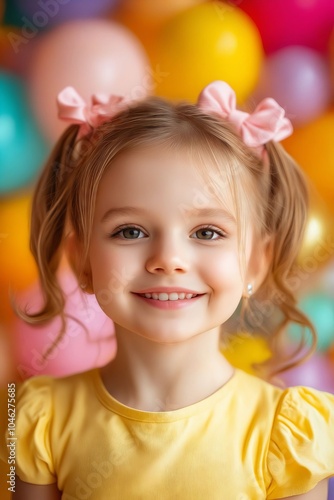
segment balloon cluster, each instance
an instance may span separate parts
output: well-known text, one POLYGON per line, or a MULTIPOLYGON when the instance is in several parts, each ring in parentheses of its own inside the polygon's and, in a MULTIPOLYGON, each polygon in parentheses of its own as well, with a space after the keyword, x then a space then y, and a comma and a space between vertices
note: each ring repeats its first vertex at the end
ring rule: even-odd
MULTIPOLYGON (((334 281, 326 286, 334 251, 334 187, 330 180, 334 174, 334 112, 332 107, 334 64, 334 4, 332 0, 314 0, 308 3, 297 0, 245 0, 241 1, 179 0, 70 0, 0 0, 0 257, 2 264, 0 292, 0 313, 7 328, 15 333, 16 357, 22 378, 37 373, 65 374, 104 363, 114 355, 115 347, 112 337, 112 326, 91 298, 89 303, 75 285, 75 280, 66 266, 61 269, 60 278, 67 300, 67 312, 81 320, 83 328, 71 326, 59 345, 52 350, 47 363, 44 358, 59 330, 59 323, 53 322, 39 332, 14 319, 9 299, 9 291, 22 292, 21 303, 31 302, 33 308, 42 298, 36 282, 37 273, 29 252, 28 225, 32 189, 51 146, 65 127, 56 117, 55 96, 64 86, 73 85, 86 99, 93 93, 112 93, 141 98, 153 93, 169 98, 195 101, 200 90, 213 79, 226 80, 236 91, 239 105, 249 107, 265 96, 272 96, 284 107, 296 130, 293 136, 285 141, 286 148, 298 161, 312 180, 318 192, 312 196, 308 225, 298 265, 302 308, 315 322, 319 335, 319 351, 313 362, 319 367, 334 366, 330 353, 334 350, 334 281), (67 347, 81 352, 75 363, 67 355, 67 347), (317 292, 308 284, 317 277, 317 292)), ((254 341, 248 352, 259 350, 257 359, 268 356, 261 342, 254 341)))

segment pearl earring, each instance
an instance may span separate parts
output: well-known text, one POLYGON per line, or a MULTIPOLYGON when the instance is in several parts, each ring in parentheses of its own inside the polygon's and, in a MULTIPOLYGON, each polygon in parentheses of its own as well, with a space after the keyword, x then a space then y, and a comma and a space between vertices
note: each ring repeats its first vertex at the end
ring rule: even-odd
POLYGON ((249 298, 253 293, 253 285, 250 283, 248 283, 247 286, 247 294, 249 298))
POLYGON ((87 286, 87 283, 80 283, 80 288, 84 290, 87 286))

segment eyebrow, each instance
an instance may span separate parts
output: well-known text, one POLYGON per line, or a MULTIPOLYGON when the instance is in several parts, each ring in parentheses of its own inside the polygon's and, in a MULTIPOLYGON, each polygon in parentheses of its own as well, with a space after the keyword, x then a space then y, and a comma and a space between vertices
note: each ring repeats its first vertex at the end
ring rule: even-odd
POLYGON ((101 222, 104 222, 113 216, 118 215, 125 215, 140 214, 144 214, 148 212, 144 209, 138 207, 124 206, 126 207, 113 208, 109 209, 103 216, 101 219, 101 222))
MULTIPOLYGON (((186 214, 190 216, 202 216, 206 217, 219 216, 224 218, 231 222, 236 223, 236 219, 231 213, 224 209, 220 208, 194 208, 189 210, 185 209, 186 214)), ((113 216, 122 215, 131 215, 135 214, 144 215, 148 213, 147 209, 136 207, 127 206, 123 207, 115 208, 108 209, 101 219, 102 224, 113 216)))
POLYGON ((206 217, 218 216, 223 217, 230 221, 236 224, 236 220, 234 216, 228 211, 222 208, 197 208, 199 209, 186 210, 186 213, 190 215, 197 216, 208 216, 206 217))

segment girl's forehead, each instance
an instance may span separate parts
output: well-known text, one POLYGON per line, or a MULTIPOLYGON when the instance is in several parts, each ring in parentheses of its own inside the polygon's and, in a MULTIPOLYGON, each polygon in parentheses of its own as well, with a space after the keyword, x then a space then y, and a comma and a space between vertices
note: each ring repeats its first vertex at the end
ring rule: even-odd
POLYGON ((158 191, 161 195, 171 191, 166 188, 171 188, 176 193, 193 194, 194 200, 201 198, 204 204, 206 199, 231 208, 234 204, 233 199, 233 177, 225 161, 217 162, 213 157, 197 148, 191 147, 173 147, 169 144, 155 144, 135 148, 119 153, 111 163, 101 181, 102 186, 110 185, 114 191, 131 190, 149 192, 152 196, 158 191))

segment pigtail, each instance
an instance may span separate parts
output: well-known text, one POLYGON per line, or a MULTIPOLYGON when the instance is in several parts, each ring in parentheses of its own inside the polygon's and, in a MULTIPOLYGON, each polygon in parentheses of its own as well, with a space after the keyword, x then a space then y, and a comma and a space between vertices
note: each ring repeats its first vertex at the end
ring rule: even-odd
POLYGON ((23 311, 16 308, 17 313, 22 319, 31 324, 41 324, 50 320, 59 314, 63 323, 62 333, 65 329, 65 321, 63 312, 64 306, 64 297, 56 276, 62 254, 62 245, 65 233, 67 214, 68 194, 71 188, 71 175, 75 162, 74 148, 78 130, 78 125, 71 125, 62 135, 54 148, 37 184, 34 194, 32 205, 30 243, 30 248, 37 264, 44 301, 42 308, 36 312, 23 311))
POLYGON ((277 360, 281 362, 284 360, 283 366, 276 373, 293 367, 310 357, 316 348, 317 336, 314 327, 306 315, 298 309, 295 295, 299 284, 297 276, 297 260, 307 221, 308 211, 308 182, 300 168, 279 143, 270 142, 266 147, 269 158, 269 188, 267 208, 265 215, 265 230, 269 235, 273 235, 272 258, 271 266, 266 279, 260 288, 259 295, 268 299, 275 305, 277 314, 280 320, 274 329, 274 334, 269 336, 270 346, 277 360), (286 353, 280 352, 281 336, 289 322, 293 322, 303 327, 303 334, 299 345, 294 353, 287 359, 286 353), (310 333, 312 338, 308 353, 305 349, 309 343, 306 338, 306 328, 310 333))

